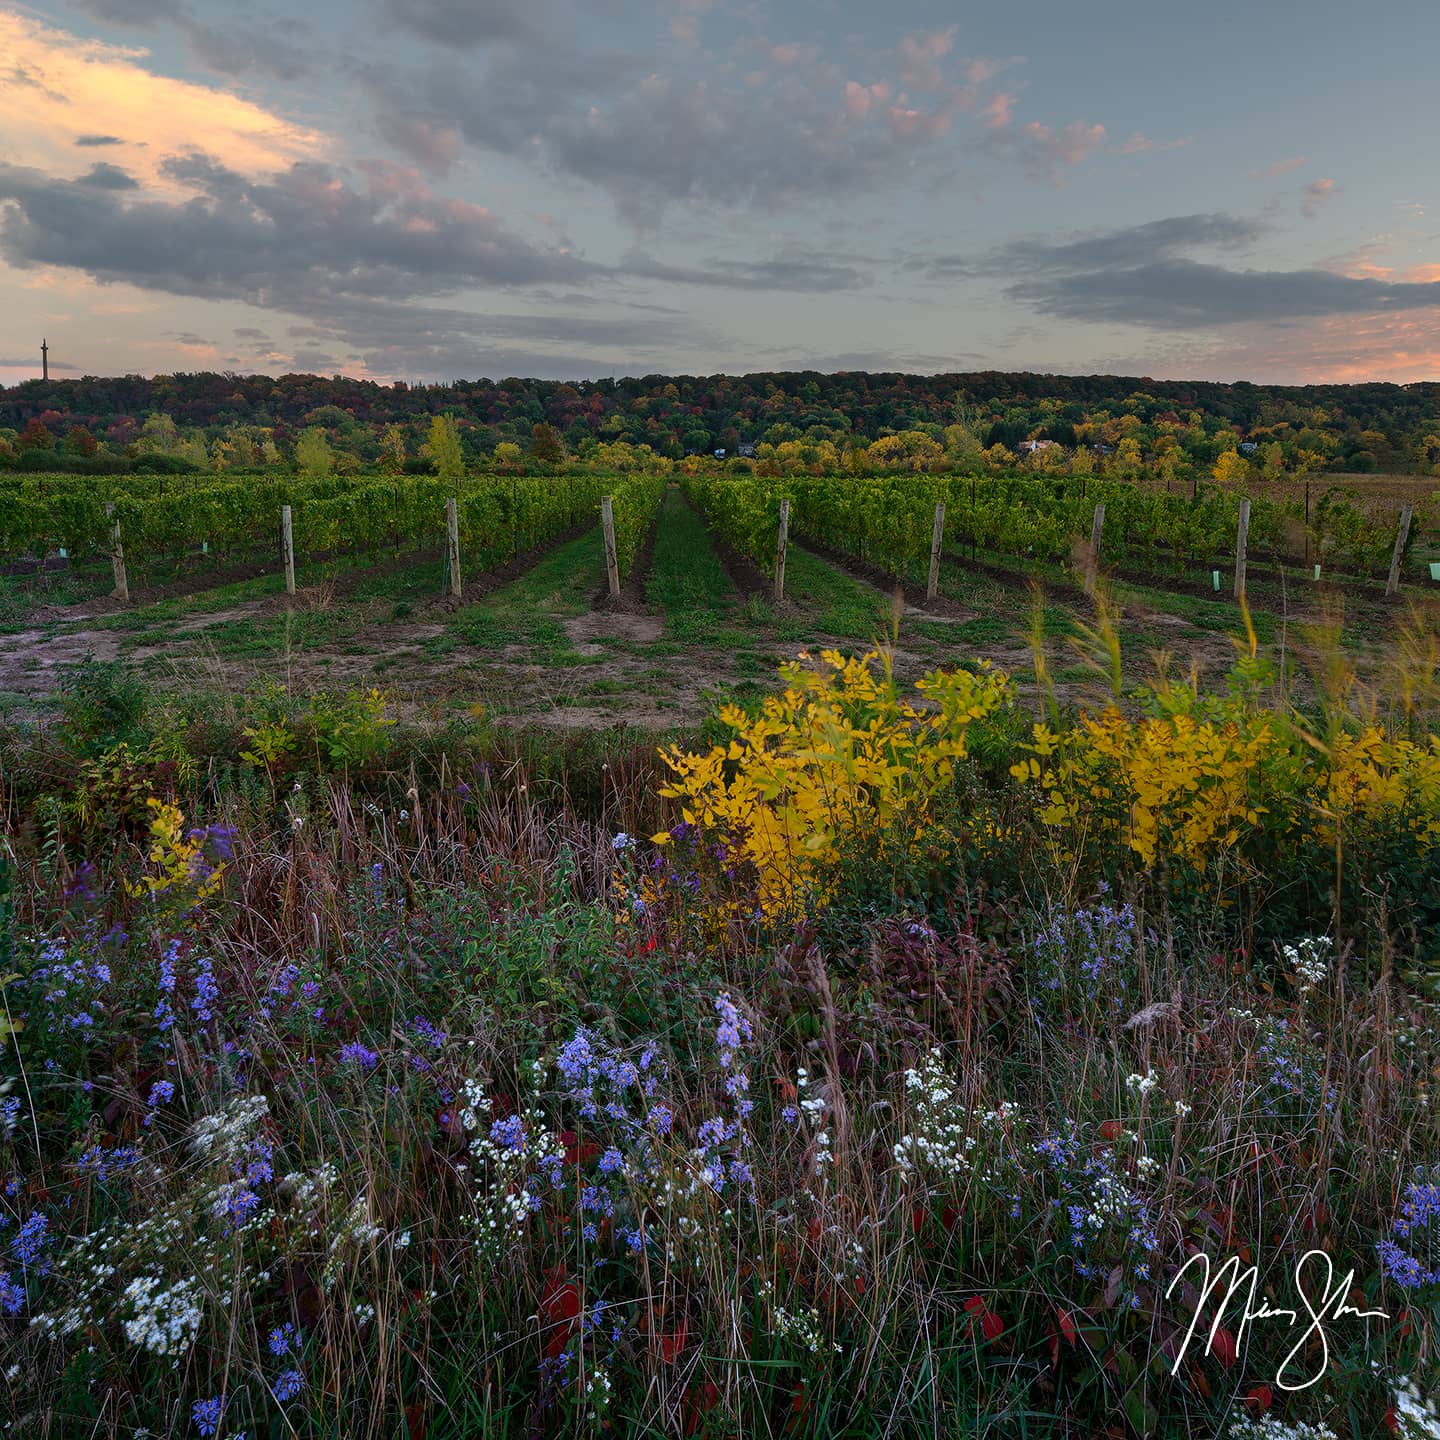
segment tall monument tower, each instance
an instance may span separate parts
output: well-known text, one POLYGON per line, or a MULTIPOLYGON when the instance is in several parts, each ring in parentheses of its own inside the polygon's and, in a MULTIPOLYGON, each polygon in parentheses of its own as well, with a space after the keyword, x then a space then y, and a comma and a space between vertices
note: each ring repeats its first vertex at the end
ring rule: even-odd
POLYGON ((42 339, 42 380, 48 381, 48 339, 42 339))

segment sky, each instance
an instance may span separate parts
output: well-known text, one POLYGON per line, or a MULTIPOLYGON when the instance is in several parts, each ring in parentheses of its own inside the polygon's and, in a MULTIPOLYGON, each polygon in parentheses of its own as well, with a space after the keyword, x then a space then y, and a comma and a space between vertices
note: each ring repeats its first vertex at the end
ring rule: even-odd
POLYGON ((36 8, 0 2, 0 384, 38 374, 40 338, 49 338, 52 375, 308 371, 396 380, 813 370, 1022 370, 1289 383, 1440 379, 1440 91, 1429 72, 1440 47, 1440 8, 1401 0, 1312 0, 1303 10, 1253 1, 1007 0, 980 6, 922 0, 526 0, 69 0, 36 8))

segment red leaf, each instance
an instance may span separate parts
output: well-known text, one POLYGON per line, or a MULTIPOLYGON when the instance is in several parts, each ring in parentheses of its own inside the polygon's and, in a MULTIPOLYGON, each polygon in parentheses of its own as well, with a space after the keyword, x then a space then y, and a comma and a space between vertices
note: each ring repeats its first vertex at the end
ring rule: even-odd
POLYGON ((958 1211, 947 1205, 942 1211, 941 1222, 947 1233, 952 1232, 959 1218, 958 1211))
POLYGON ((549 1270, 546 1274, 546 1281, 540 1293, 540 1318, 549 1325, 559 1325, 567 1320, 573 1323, 580 1316, 580 1287, 562 1270, 549 1270))
POLYGON ((985 1314, 981 1322, 982 1332, 986 1340, 994 1341, 1003 1333, 1005 1326, 1001 1317, 997 1314, 990 1312, 985 1314))
POLYGON ((1245 1404, 1252 1414, 1258 1417, 1263 1417, 1269 1410, 1273 1402, 1273 1392, 1270 1386, 1262 1384, 1252 1388, 1245 1396, 1245 1404))
POLYGON ((1057 1316, 1061 1334, 1072 1347, 1076 1345, 1078 1337, 1078 1330, 1072 1317, 1067 1311, 1057 1309, 1057 1316))
POLYGON ((1384 1412, 1382 1420, 1387 1429, 1393 1434, 1400 1434, 1400 1423, 1397 1409, 1393 1405, 1384 1412))
POLYGON ((923 1207, 917 1205, 912 1208, 912 1228, 915 1233, 920 1232, 923 1228, 927 1217, 927 1213, 923 1207))
POLYGON ((1113 1119, 1104 1122, 1099 1126, 1098 1134, 1100 1139, 1106 1141, 1114 1141, 1122 1135, 1124 1129, 1123 1122, 1113 1119))
POLYGON ((968 1298, 963 1302, 965 1311, 972 1315, 983 1315, 987 1308, 985 1300, 979 1296, 973 1296, 968 1298))
POLYGON ((1210 1345, 1211 1352, 1226 1369, 1233 1367, 1238 1357, 1238 1351, 1234 1335, 1226 1328, 1222 1327, 1216 1330, 1210 1345))
POLYGON ((662 1361, 667 1364, 673 1364, 683 1351, 688 1337, 688 1321, 682 1316, 676 1328, 659 1336, 659 1348, 662 1361))

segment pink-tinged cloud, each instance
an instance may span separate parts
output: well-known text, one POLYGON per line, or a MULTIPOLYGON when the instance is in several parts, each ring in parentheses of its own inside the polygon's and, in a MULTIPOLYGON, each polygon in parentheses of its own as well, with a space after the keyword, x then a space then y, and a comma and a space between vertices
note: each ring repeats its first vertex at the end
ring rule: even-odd
POLYGON ((1103 145, 1106 133, 1103 124, 1087 125, 1083 122, 1073 122, 1057 132, 1039 122, 1032 121, 1020 127, 1020 132, 1031 145, 1039 156, 1051 164, 1072 166, 1081 163, 1103 145))
POLYGON ((985 85, 998 74, 1012 65, 1023 63, 1023 57, 1009 57, 1005 59, 985 58, 973 58, 965 61, 965 71, 967 80, 970 85, 977 87, 985 85))
POLYGON ((943 76, 938 62, 953 50, 956 27, 951 26, 945 29, 931 32, 916 32, 902 37, 899 47, 902 83, 918 90, 931 91, 942 88, 943 76))
POLYGON ((1016 96, 1002 91, 993 96, 980 110, 980 114, 987 128, 1001 128, 1008 125, 1012 119, 1016 96))
POLYGON ((332 148, 326 136, 278 117, 256 104, 226 91, 151 73, 143 64, 148 51, 84 39, 19 12, 0 11, 0 55, 8 72, 0 88, 0 130, 11 154, 52 174, 73 177, 90 167, 95 155, 75 142, 95 130, 100 119, 107 138, 104 160, 144 182, 147 191, 169 193, 177 189, 161 170, 163 159, 179 147, 197 143, 226 167, 246 175, 265 173, 295 161, 321 158, 332 148))
POLYGON ((1440 378, 1440 317, 1430 312, 1404 315, 1381 314, 1337 317, 1282 327, 1264 326, 1238 335, 1219 353, 1225 373, 1236 375, 1263 374, 1294 383, 1357 383, 1377 381, 1405 384, 1440 378))
POLYGON ((1188 137, 1165 141, 1157 140, 1137 131, 1129 139, 1119 146, 1119 152, 1123 154, 1149 153, 1180 148, 1191 144, 1193 137, 1188 137))
POLYGON ((1307 218, 1315 218, 1322 206, 1338 192, 1336 182, 1330 178, 1322 178, 1314 181, 1305 187, 1302 211, 1307 218))
POLYGON ((810 47, 797 43, 775 44, 770 51, 770 57, 777 65, 790 66, 797 64, 810 53, 810 47))
POLYGON ((870 113, 873 108, 886 104, 891 96, 891 88, 887 82, 882 81, 868 86, 864 86, 854 81, 848 81, 845 90, 845 111, 852 118, 862 118, 870 113))
POLYGON ((1302 155, 1275 162, 1269 166, 1253 169, 1248 172, 1251 178, 1257 179, 1274 177, 1294 171, 1306 163, 1306 157, 1302 155))
POLYGON ((1409 282, 1420 283, 1432 283, 1440 280, 1440 263, 1428 263, 1409 268, 1404 275, 1404 279, 1409 282))
POLYGON ((889 108, 888 119, 892 133, 901 138, 934 139, 948 132, 954 116, 945 109, 929 112, 898 105, 889 108))
POLYGON ((676 7, 678 13, 671 18, 669 27, 672 38, 684 46, 693 47, 698 44, 699 30, 702 17, 712 6, 714 0, 678 0, 676 7))

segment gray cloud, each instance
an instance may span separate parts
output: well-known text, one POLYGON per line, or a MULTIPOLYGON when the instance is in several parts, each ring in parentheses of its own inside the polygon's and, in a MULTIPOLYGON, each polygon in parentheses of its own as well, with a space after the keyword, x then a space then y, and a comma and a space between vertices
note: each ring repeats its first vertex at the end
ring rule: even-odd
POLYGON ((738 261, 713 259, 696 266, 667 264, 636 250, 626 255, 622 266, 627 275, 671 283, 716 288, 824 293, 865 287, 870 278, 853 264, 843 263, 824 253, 789 249, 770 259, 738 261))
POLYGON ((1183 258, 1127 268, 1057 276, 1047 280, 1017 282, 1006 293, 1046 313, 1061 318, 1137 324, 1157 329, 1223 327, 1251 321, 1279 321, 1440 307, 1440 282, 1412 283, 1348 277, 1321 270, 1235 270, 1183 258))
POLYGON ((545 8, 534 0, 382 0, 381 10, 391 23, 427 41, 449 47, 466 47, 537 36, 545 31, 538 14, 545 8))
MULTIPOLYGON (((0 367, 15 368, 22 368, 33 367, 38 374, 41 368, 41 356, 38 354, 21 358, 5 357, 0 357, 0 367)), ((59 371, 74 372, 80 368, 76 365, 53 359, 48 362, 50 371, 59 371)))
POLYGON ((1177 217, 1130 228, 1047 241, 1030 238, 1017 240, 975 259, 964 274, 1009 276, 1005 294, 1044 314, 1065 319, 1144 326, 1159 330, 1206 329, 1255 321, 1272 323, 1350 314, 1374 314, 1440 306, 1440 285, 1351 277, 1318 268, 1281 270, 1231 268, 1184 252, 1208 249, 1242 249, 1266 232, 1261 223, 1220 214, 1177 217))
POLYGON ((144 26, 152 25, 164 20, 177 20, 186 10, 186 0, 77 0, 81 7, 100 19, 114 24, 144 26))
POLYGON ((945 127, 892 125, 881 112, 859 121, 844 115, 845 70, 813 58, 768 75, 758 84, 743 83, 724 65, 696 73, 658 72, 655 57, 624 50, 578 51, 560 40, 542 47, 505 41, 480 66, 442 57, 411 71, 372 67, 364 77, 376 103, 380 133, 418 163, 436 164, 432 135, 459 134, 465 141, 594 185, 607 192, 626 221, 650 229, 671 203, 778 208, 799 202, 835 201, 899 184, 923 164, 928 183, 943 184, 959 163, 938 146, 945 127))
POLYGON ((264 25, 219 27, 207 24, 191 17, 181 23, 194 56, 212 70, 228 76, 239 73, 258 72, 286 81, 298 80, 315 69, 312 26, 303 21, 273 19, 264 25))
POLYGON ((255 71, 291 82, 314 68, 314 51, 306 49, 313 32, 307 21, 293 19, 293 10, 284 15, 254 16, 254 23, 217 26, 199 17, 189 0, 76 0, 79 5, 99 19, 112 24, 148 28, 167 23, 175 25, 184 36, 194 57, 212 70, 228 76, 255 71))
POLYGON ((138 183, 128 172, 111 164, 102 162, 94 164, 89 171, 76 179, 75 184, 116 191, 136 190, 140 188, 138 183))
POLYGON ((292 337, 309 341, 314 346, 354 350, 372 372, 440 378, 537 374, 584 378, 621 373, 645 373, 672 368, 677 346, 716 345, 715 338, 682 316, 668 319, 578 316, 557 312, 538 314, 488 314, 441 306, 410 306, 357 297, 332 304, 312 325, 292 327, 292 337))
POLYGON ((195 191, 193 198, 177 201, 130 197, 80 182, 58 180, 31 169, 0 164, 0 245, 0 254, 18 268, 46 262, 79 269, 103 281, 123 281, 154 289, 215 299, 242 299, 300 309, 348 294, 400 297, 441 294, 467 285, 514 286, 585 279, 597 269, 574 254, 534 245, 515 234, 488 210, 435 198, 412 171, 377 163, 367 167, 365 188, 355 186, 348 175, 322 164, 298 163, 268 180, 249 179, 194 153, 165 162, 165 174, 195 191))
POLYGON ((1218 213, 1204 213, 1164 219, 1118 230, 1077 232, 1058 240, 1024 236, 981 255, 911 255, 902 261, 903 269, 938 281, 988 276, 1012 276, 1019 272, 1080 272, 1147 263, 1202 248, 1243 249, 1267 233, 1268 227, 1259 221, 1218 213))
POLYGON ((73 142, 79 148, 94 148, 110 146, 124 143, 120 137, 100 134, 77 136, 73 142))
POLYGON ((432 174, 444 174, 458 161, 463 149, 463 138, 454 127, 421 115, 381 109, 376 116, 376 132, 387 143, 432 174))

